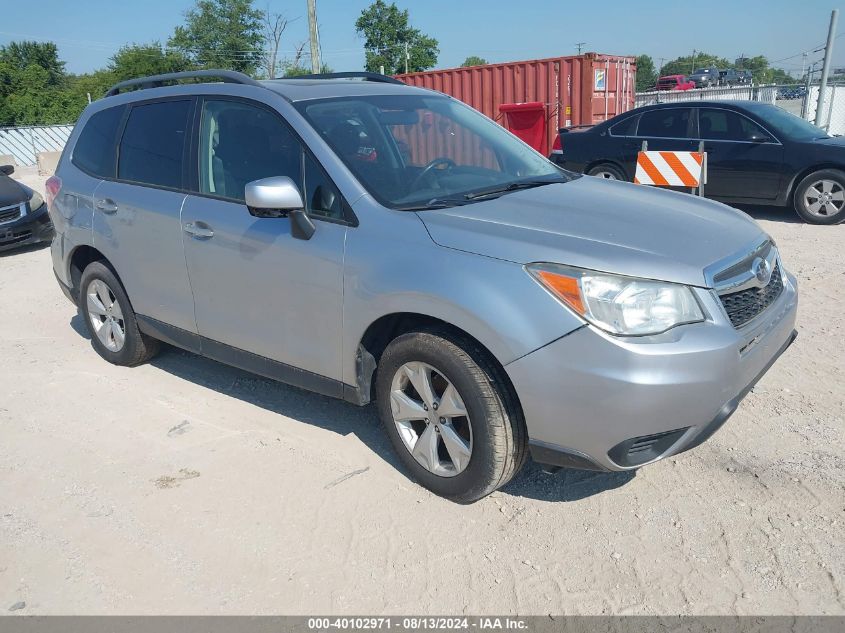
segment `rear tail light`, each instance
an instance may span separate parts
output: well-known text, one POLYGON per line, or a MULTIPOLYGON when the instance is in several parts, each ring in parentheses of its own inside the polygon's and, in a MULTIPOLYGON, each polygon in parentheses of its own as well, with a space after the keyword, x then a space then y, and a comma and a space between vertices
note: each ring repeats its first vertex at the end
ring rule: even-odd
POLYGON ((552 149, 552 153, 558 154, 562 154, 562 146, 561 135, 557 134, 553 143, 552 149))
POLYGON ((46 202, 49 210, 61 188, 62 182, 60 178, 54 175, 49 178, 46 182, 46 202))

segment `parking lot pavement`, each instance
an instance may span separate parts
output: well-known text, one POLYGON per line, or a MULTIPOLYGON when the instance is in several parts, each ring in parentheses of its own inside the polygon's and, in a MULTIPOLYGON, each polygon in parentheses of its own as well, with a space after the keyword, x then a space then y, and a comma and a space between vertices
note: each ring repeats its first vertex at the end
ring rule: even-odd
POLYGON ((23 601, 19 614, 520 613, 844 614, 845 610, 845 464, 843 304, 845 293, 845 227, 815 227, 798 223, 789 211, 760 210, 753 212, 778 241, 786 265, 799 276, 801 296, 798 339, 717 435, 699 448, 628 475, 563 472, 547 476, 531 464, 505 489, 467 507, 437 498, 409 480, 393 456, 372 407, 359 408, 279 384, 170 348, 149 364, 132 369, 111 366, 95 355, 81 321, 54 282, 47 247, 0 256, 0 613, 23 601))

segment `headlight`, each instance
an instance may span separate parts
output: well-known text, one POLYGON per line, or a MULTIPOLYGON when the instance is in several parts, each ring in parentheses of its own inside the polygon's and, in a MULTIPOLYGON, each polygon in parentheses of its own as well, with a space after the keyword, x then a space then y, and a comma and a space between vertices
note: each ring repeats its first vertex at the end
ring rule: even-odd
POLYGON ((38 192, 33 191, 31 198, 29 200, 29 211, 33 212, 40 208, 44 203, 42 196, 38 192))
POLYGON ((704 315, 690 288, 682 285, 628 277, 552 264, 531 264, 525 268, 547 290, 590 323, 612 334, 632 336, 660 333, 678 325, 703 321, 704 315))

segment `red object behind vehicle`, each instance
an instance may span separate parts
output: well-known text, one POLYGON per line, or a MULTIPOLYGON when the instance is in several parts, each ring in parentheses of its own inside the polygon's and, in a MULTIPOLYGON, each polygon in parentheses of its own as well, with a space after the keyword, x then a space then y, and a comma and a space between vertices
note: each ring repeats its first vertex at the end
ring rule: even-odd
POLYGON ((670 90, 682 91, 691 89, 695 87, 695 83, 683 75, 671 75, 659 77, 656 86, 657 91, 670 90))
POLYGON ((559 132, 555 137, 554 142, 552 148, 552 154, 562 154, 562 138, 559 132))
POLYGON ((49 178, 45 183, 46 195, 45 197, 48 209, 51 207, 54 200, 61 188, 62 182, 60 178, 54 175, 49 178))
POLYGON ((499 106, 500 113, 505 115, 507 123, 506 127, 515 135, 541 153, 545 155, 548 153, 546 122, 546 108, 542 102, 527 102, 523 103, 506 103, 499 106))
POLYGON ((443 92, 470 105, 492 119, 506 124, 498 109, 502 104, 540 101, 547 107, 546 148, 551 146, 559 128, 585 124, 592 125, 634 108, 636 76, 636 63, 634 57, 586 53, 580 56, 560 57, 411 73, 395 76, 406 84, 443 92))

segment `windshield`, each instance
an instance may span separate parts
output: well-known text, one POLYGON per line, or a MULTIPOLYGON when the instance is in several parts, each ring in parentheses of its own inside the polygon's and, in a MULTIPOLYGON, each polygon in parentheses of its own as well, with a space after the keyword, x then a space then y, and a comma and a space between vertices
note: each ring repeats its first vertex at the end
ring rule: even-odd
POLYGON ((695 70, 693 74, 699 75, 700 74, 706 74, 710 73, 710 69, 708 68, 702 68, 704 69, 699 69, 695 70))
POLYGON ((323 137, 368 191, 383 205, 399 209, 429 208, 467 204, 496 194, 501 195, 520 188, 570 180, 570 176, 538 153, 512 136, 492 120, 454 99, 438 96, 398 95, 342 97, 296 103, 296 107, 323 137))
POLYGON ((759 104, 751 109, 762 121, 775 130, 793 140, 810 140, 829 137, 824 130, 793 114, 777 106, 769 104, 759 104))

